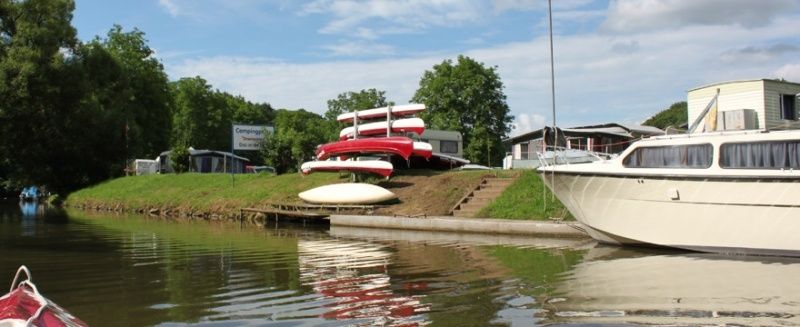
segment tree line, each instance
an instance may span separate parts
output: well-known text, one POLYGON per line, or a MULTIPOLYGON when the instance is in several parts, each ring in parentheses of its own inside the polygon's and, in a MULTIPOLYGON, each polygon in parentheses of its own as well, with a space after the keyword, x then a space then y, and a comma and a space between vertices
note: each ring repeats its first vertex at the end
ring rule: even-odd
MULTIPOLYGON (((274 109, 267 103, 253 103, 239 96, 217 90, 200 76, 170 81, 163 66, 147 43, 144 32, 135 28, 129 31, 115 24, 105 36, 81 43, 71 22, 75 4, 73 0, 0 0, 0 181, 4 189, 17 189, 26 184, 46 185, 52 191, 64 193, 124 174, 128 161, 135 158, 154 158, 164 150, 193 148, 223 150, 230 148, 231 123, 262 124, 274 125, 276 133, 268 136, 260 153, 241 153, 256 164, 265 163, 283 172, 293 171, 312 156, 317 145, 335 140, 342 125, 334 120, 339 113, 389 105, 384 92, 374 89, 343 93, 327 102, 328 111, 323 115, 303 110, 274 109)), ((497 165, 504 154, 501 141, 509 133, 511 119, 497 67, 488 67, 468 57, 459 56, 456 61, 446 60, 423 73, 419 88, 410 101, 427 104, 428 110, 421 115, 431 129, 457 130, 463 134, 466 159, 488 165, 497 165)))

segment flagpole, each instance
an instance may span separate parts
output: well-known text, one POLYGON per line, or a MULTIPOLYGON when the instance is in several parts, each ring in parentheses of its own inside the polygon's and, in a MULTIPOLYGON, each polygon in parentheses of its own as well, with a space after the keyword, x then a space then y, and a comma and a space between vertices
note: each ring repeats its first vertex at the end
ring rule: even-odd
MULTIPOLYGON (((554 61, 553 38, 552 9, 552 0, 548 0, 548 9, 549 31, 550 62, 551 92, 551 103, 552 107, 554 147, 553 148, 553 164, 557 163, 556 162, 556 148, 557 144, 558 136, 556 120, 555 89, 554 74, 554 61)), ((555 188, 554 179, 554 169, 551 175, 551 184, 555 188)), ((546 137, 543 142, 546 144, 546 137)), ((552 194, 554 195, 554 191, 552 194)))

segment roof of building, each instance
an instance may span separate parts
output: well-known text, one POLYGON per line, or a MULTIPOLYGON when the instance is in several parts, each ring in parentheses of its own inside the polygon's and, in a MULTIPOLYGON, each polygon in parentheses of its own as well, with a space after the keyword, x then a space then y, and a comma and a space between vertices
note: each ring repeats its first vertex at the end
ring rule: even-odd
MULTIPOLYGON (((199 150, 191 148, 189 148, 189 152, 190 156, 201 156, 208 155, 215 156, 232 157, 244 161, 250 161, 249 159, 244 157, 238 156, 229 152, 220 151, 204 149, 199 150)), ((169 150, 161 153, 160 156, 167 155, 172 152, 169 150)))
POLYGON ((718 86, 730 84, 761 81, 770 82, 783 83, 795 85, 800 86, 800 83, 783 80, 771 79, 744 79, 740 80, 733 80, 729 81, 717 82, 693 88, 688 90, 687 92, 693 91, 710 87, 718 86))
POLYGON ((460 132, 457 131, 439 130, 426 129, 420 136, 421 138, 430 139, 444 140, 449 141, 458 141, 462 140, 462 136, 460 132))
MULTIPOLYGON (((666 133, 662 130, 655 127, 628 124, 608 123, 607 124, 583 126, 568 128, 558 128, 558 130, 566 136, 581 137, 585 137, 595 135, 613 136, 625 138, 635 138, 641 136, 645 136, 662 135, 666 133)), ((546 127, 536 130, 507 139, 502 142, 506 143, 515 143, 542 138, 546 130, 552 130, 552 127, 546 127)))

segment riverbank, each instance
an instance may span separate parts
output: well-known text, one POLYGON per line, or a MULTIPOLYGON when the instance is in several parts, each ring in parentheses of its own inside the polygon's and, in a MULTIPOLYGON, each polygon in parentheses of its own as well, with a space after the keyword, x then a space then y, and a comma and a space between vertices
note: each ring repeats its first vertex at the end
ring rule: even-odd
MULTIPOLYGON (((188 173, 124 177, 108 181, 70 194, 64 204, 69 207, 106 211, 133 212, 166 216, 186 216, 210 218, 237 218, 240 208, 263 208, 272 203, 301 203, 297 193, 319 186, 349 181, 349 176, 335 173, 318 173, 305 176, 298 174, 271 175, 259 174, 236 175, 188 173)), ((562 217, 566 212, 558 201, 544 207, 539 201, 544 187, 538 176, 532 171, 453 171, 409 170, 400 172, 389 180, 377 180, 371 181, 399 195, 398 201, 376 207, 372 214, 390 216, 443 216, 449 214, 449 210, 485 177, 510 177, 518 179, 493 204, 489 204, 478 216, 511 219, 536 220, 547 220, 552 217, 562 217)))

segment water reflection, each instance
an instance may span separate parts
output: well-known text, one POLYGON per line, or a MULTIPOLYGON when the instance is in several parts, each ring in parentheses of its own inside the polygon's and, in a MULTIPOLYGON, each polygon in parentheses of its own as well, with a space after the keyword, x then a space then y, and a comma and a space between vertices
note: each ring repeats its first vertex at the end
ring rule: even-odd
POLYGON ((211 325, 239 326, 284 325, 418 326, 423 325, 464 326, 562 324, 644 324, 693 325, 697 324, 798 325, 800 262, 792 259, 748 258, 667 252, 637 251, 600 247, 589 241, 332 227, 328 229, 283 225, 267 230, 226 224, 70 212, 68 216, 25 218, 15 202, 10 210, 0 210, 0 278, 10 278, 19 263, 29 265, 39 286, 47 296, 94 326, 211 325))
POLYGON ((727 324, 742 325, 797 325, 800 321, 800 264, 796 259, 761 257, 729 257, 711 254, 693 254, 679 253, 657 254, 603 247, 599 247, 589 251, 585 259, 565 275, 556 285, 561 297, 560 301, 548 304, 548 317, 555 321, 572 322, 586 322, 658 324, 672 324, 677 323, 693 325, 727 324))
POLYGON ((332 301, 324 306, 329 310, 321 314, 323 318, 340 320, 359 319, 358 325, 377 325, 415 326, 429 324, 423 314, 430 310, 430 305, 421 303, 421 296, 410 294, 406 291, 417 289, 425 290, 425 283, 404 283, 401 292, 393 290, 391 278, 388 273, 388 266, 392 259, 392 252, 382 246, 367 242, 336 240, 298 240, 301 280, 308 285, 312 285, 314 290, 332 301))

